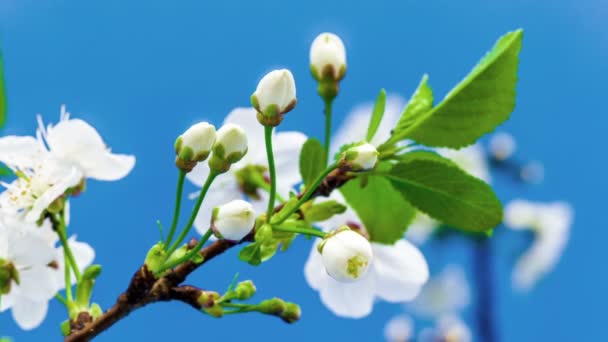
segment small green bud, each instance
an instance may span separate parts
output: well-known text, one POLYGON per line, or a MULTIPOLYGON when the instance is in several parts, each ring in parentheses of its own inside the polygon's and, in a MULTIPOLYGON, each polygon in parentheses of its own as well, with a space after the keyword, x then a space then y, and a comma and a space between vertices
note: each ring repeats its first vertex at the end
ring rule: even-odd
POLYGON ((150 272, 155 273, 162 268, 165 263, 167 259, 167 254, 164 248, 164 244, 161 242, 156 243, 149 251, 147 255, 145 260, 145 264, 150 272))
POLYGON ((93 264, 86 268, 84 272, 83 271, 82 279, 84 279, 95 280, 101 273, 102 269, 101 265, 97 264, 93 264))
POLYGON ((279 315, 284 311, 285 307, 285 303, 282 299, 278 298, 274 298, 262 301, 258 306, 258 308, 259 312, 272 315, 279 315))
POLYGON ((93 319, 94 320, 95 320, 101 316, 103 315, 103 311, 100 306, 96 303, 93 303, 90 308, 89 311, 90 314, 93 319))
POLYGON ((282 320, 288 323, 293 323, 299 320, 301 316, 301 311, 300 306, 294 303, 286 303, 283 311, 280 315, 280 316, 282 320))
POLYGON ((71 329, 70 320, 66 320, 62 322, 60 326, 61 332, 64 337, 66 337, 71 334, 71 329))
POLYGON ((238 300, 246 300, 252 297, 256 292, 256 288, 254 284, 251 280, 247 280, 237 284, 236 288, 234 290, 235 295, 234 298, 238 300))

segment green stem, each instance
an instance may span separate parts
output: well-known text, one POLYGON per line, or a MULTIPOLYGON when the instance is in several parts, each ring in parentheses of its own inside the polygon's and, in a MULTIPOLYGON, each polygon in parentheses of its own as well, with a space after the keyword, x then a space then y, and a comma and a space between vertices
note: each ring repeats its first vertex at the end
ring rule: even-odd
POLYGON ((322 231, 315 229, 311 228, 297 227, 275 226, 273 226, 273 230, 279 231, 296 233, 301 234, 316 236, 322 238, 324 238, 326 234, 322 231))
POLYGON ((277 218, 276 222, 271 222, 278 225, 282 223, 299 209, 301 205, 305 203, 319 186, 326 177, 330 173, 339 166, 335 163, 326 168, 315 180, 312 185, 307 188, 305 192, 300 198, 294 207, 288 212, 277 218))
POLYGON ((186 172, 180 169, 178 177, 178 181, 176 195, 175 205, 173 219, 171 227, 169 233, 165 242, 165 248, 167 248, 171 242, 176 230, 179 219, 183 189, 184 182, 186 174, 186 172))
MULTIPOLYGON (((61 243, 63 247, 65 259, 65 267, 68 277, 70 276, 69 269, 72 268, 76 277, 77 283, 79 283, 81 279, 81 274, 74 256, 69 245, 67 238, 65 219, 63 210, 59 216, 60 221, 60 225, 57 230, 58 235, 61 243)), ((70 284, 66 282, 66 289, 70 284)))
POLYGON ((55 298, 65 306, 67 307, 68 304, 67 299, 62 296, 58 293, 55 296, 55 298))
POLYGON ((164 265, 155 273, 160 274, 166 270, 170 269, 179 265, 191 259, 201 250, 204 245, 209 239, 213 233, 211 229, 208 229, 199 242, 190 250, 184 256, 164 265))
POLYGON ((66 297, 69 302, 73 301, 72 291, 71 278, 71 273, 70 268, 68 265, 68 258, 66 253, 64 251, 64 277, 65 287, 66 297))
POLYGON ((218 172, 211 170, 203 187, 200 193, 194 208, 191 214, 190 218, 185 227, 166 254, 169 256, 175 251, 185 238, 191 229, 197 216, 204 199, 211 185, 214 180, 219 174, 218 172))
POLYGON ((276 190, 276 173, 274 159, 272 143, 272 137, 273 127, 269 126, 265 126, 265 142, 268 161, 269 170, 271 186, 270 191, 270 196, 267 209, 267 221, 269 222, 273 213, 275 204, 276 190))
MULTIPOLYGON (((252 182, 260 188, 264 190, 269 193, 270 193, 271 188, 270 184, 265 181, 261 176, 255 176, 251 178, 252 182)), ((279 193, 275 193, 276 199, 281 202, 285 202, 285 200, 279 193)))
POLYGON ((331 121, 332 107, 333 99, 329 100, 325 100, 325 106, 324 110, 325 116, 325 139, 324 150, 325 162, 325 166, 327 166, 329 162, 329 152, 331 140, 331 121))

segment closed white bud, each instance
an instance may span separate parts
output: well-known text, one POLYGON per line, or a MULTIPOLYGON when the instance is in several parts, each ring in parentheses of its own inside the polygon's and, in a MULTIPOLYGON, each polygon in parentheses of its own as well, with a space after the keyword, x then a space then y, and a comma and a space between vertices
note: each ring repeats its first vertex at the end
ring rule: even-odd
POLYGON ((319 246, 319 252, 321 253, 323 262, 327 272, 331 277, 340 282, 354 282, 363 277, 367 272, 373 260, 373 254, 370 242, 359 234, 347 228, 342 228, 329 234, 319 246))
POLYGON ((376 148, 372 145, 368 143, 364 143, 357 145, 350 148, 343 153, 341 163, 349 167, 353 171, 364 171, 372 169, 376 165, 379 153, 376 148))
POLYGON ((251 97, 251 103, 258 113, 258 119, 263 125, 270 126, 276 126, 281 122, 283 115, 293 109, 296 104, 296 87, 294 78, 291 72, 286 69, 272 71, 264 76, 259 83, 255 91, 251 97))
POLYGON ((209 162, 211 168, 224 172, 228 170, 231 164, 235 163, 242 159, 247 152, 248 148, 248 141, 245 131, 239 125, 228 123, 220 128, 217 132, 215 144, 213 148, 213 155, 209 162))
POLYGON ((192 126, 176 139, 175 146, 176 153, 180 159, 186 162, 196 161, 197 162, 204 161, 208 156, 214 144, 216 137, 216 131, 214 126, 206 122, 200 122, 192 126))
POLYGON ((318 81, 328 79, 334 81, 340 81, 344 76, 346 72, 346 53, 344 45, 341 39, 336 35, 332 33, 323 33, 316 37, 311 46, 310 53, 310 61, 312 76, 318 81))
POLYGON ((251 204, 242 200, 234 200, 230 202, 213 209, 212 218, 212 229, 215 235, 220 239, 224 239, 232 241, 241 241, 245 236, 251 232, 254 227, 256 216, 256 214, 251 204))

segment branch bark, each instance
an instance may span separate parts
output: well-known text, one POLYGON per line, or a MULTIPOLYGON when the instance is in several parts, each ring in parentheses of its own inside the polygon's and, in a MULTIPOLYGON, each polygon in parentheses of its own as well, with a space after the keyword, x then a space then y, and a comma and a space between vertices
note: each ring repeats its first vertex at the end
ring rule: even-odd
MULTIPOLYGON (((236 245, 253 240, 253 232, 239 242, 232 242, 224 240, 215 241, 201 250, 200 254, 203 258, 203 262, 197 264, 190 261, 181 264, 162 277, 155 279, 152 273, 147 269, 146 265, 141 266, 132 277, 127 290, 118 297, 114 305, 101 316, 95 320, 85 319, 73 322, 71 334, 65 338, 64 342, 83 342, 91 340, 127 316, 132 312, 149 304, 162 301, 179 300, 199 310, 200 306, 196 301, 201 290, 195 287, 187 285, 181 285, 191 273, 203 265, 236 245)), ((338 169, 330 173, 316 190, 311 197, 328 196, 333 190, 338 188, 354 177, 345 170, 338 169)), ((189 242, 190 247, 196 245, 196 240, 189 242)), ((281 209, 282 205, 275 207, 275 212, 281 209)))

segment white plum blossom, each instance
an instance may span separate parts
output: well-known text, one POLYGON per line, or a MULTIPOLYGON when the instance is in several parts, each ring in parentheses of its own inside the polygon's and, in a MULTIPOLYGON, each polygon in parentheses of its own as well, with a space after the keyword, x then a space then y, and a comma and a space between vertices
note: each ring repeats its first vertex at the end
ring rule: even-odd
POLYGON ((326 77, 328 77, 335 81, 341 80, 344 76, 346 69, 346 51, 343 43, 339 36, 332 33, 322 33, 314 39, 310 49, 310 63, 313 76, 319 81, 326 77))
POLYGON ((212 228, 215 234, 218 238, 234 241, 240 241, 253 229, 256 217, 256 213, 250 203, 239 199, 240 200, 234 200, 221 206, 215 208, 213 212, 212 223, 212 228))
POLYGON ((328 274, 337 281, 349 283, 354 282, 365 276, 369 267, 373 260, 373 254, 371 246, 368 240, 361 235, 349 229, 339 229, 338 231, 330 233, 323 241, 319 247, 319 251, 322 257, 325 268, 328 274))
MULTIPOLYGON (((237 199, 247 198, 256 212, 265 212, 269 196, 264 187, 270 188, 266 169, 268 164, 264 142, 264 127, 257 121, 255 108, 235 108, 226 117, 223 124, 238 124, 247 134, 248 148, 247 152, 241 160, 231 166, 230 170, 216 179, 206 195, 203 207, 199 212, 195 222, 195 226, 200 234, 204 234, 209 227, 211 220, 211 210, 204 208, 213 208, 237 199), (247 177, 243 176, 246 171, 249 172, 247 177), (251 180, 257 183, 251 185, 251 180)), ((302 181, 299 171, 299 157, 301 148, 307 138, 304 134, 294 131, 273 133, 273 142, 275 162, 277 177, 277 193, 286 199, 293 187, 302 181)), ((197 186, 202 187, 209 173, 209 164, 200 162, 186 177, 197 186)))
POLYGON ((418 245, 420 245, 427 241, 432 235, 435 230, 441 223, 433 219, 427 215, 421 212, 418 212, 411 223, 407 230, 405 235, 407 239, 418 245))
POLYGON ((503 161, 508 159, 515 153, 517 146, 516 142, 514 138, 511 134, 504 132, 497 132, 491 136, 488 147, 489 147, 489 151, 493 157, 497 160, 503 161))
MULTIPOLYGON (((57 259, 55 249, 40 235, 35 233, 35 228, 7 226, 4 222, 0 222, 0 269, 8 267, 16 270, 16 276, 0 281, 8 281, 8 293, 1 294, 0 312, 10 308, 14 319, 23 330, 30 330, 38 326, 45 318, 48 307, 48 301, 54 297, 61 287, 58 281, 58 270, 48 266, 57 259)), ((6 284, 0 284, 0 289, 6 286, 6 284)))
MULTIPOLYGON (((326 272, 322 257, 317 251, 318 240, 314 245, 307 260, 304 271, 307 282, 314 289, 319 291, 321 300, 332 312, 339 316, 354 318, 360 318, 370 314, 375 300, 379 299, 395 303, 410 301, 417 296, 420 290, 428 279, 429 273, 428 266, 422 253, 412 244, 403 239, 398 241, 393 245, 388 245, 371 242, 373 260, 366 274, 355 282, 345 283, 337 281, 326 272)), ((345 212, 317 224, 327 232, 343 225, 358 225, 360 220, 354 211, 348 208, 345 212)), ((330 198, 344 203, 343 199, 338 192, 334 191, 330 198)))
POLYGON ((273 115, 283 114, 291 110, 296 103, 296 87, 294 77, 288 69, 272 70, 262 78, 258 84, 256 89, 252 96, 252 101, 257 111, 269 116, 268 110, 272 110, 277 112, 273 115))
POLYGON ((450 159, 466 172, 487 183, 491 183, 491 177, 486 154, 483 148, 480 144, 475 144, 458 150, 443 148, 437 149, 437 152, 443 156, 450 159))
POLYGON ((26 221, 31 222, 37 221, 45 210, 57 199, 65 194, 67 190, 80 184, 83 179, 88 178, 110 181, 119 179, 127 175, 134 166, 135 158, 131 156, 111 154, 96 130, 84 121, 77 119, 69 119, 69 115, 63 106, 60 122, 55 126, 50 125, 46 128, 40 123, 36 138, 28 136, 8 136, 0 138, 0 161, 10 167, 18 177, 10 184, 2 183, 8 189, 0 195, 1 210, 6 213, 23 216, 26 221))
POLYGON ((544 203, 534 202, 518 199, 506 204, 504 222, 507 227, 517 230, 528 229, 535 233, 535 238, 532 245, 518 260, 512 274, 512 281, 515 288, 525 291, 530 289, 545 275, 553 269, 559 260, 568 241, 574 214, 572 208, 568 203, 562 202, 544 203))
POLYGON ((419 341, 424 342, 446 341, 451 342, 473 342, 471 330, 465 322, 457 316, 453 315, 444 315, 438 319, 435 327, 424 329, 419 335, 419 341))
POLYGON ((419 295, 409 306, 416 314, 424 317, 437 319, 442 316, 448 314, 457 314, 463 311, 470 303, 471 294, 464 270, 459 265, 448 265, 437 275, 431 278, 429 282, 423 287, 419 295))
POLYGON ((414 333, 414 323, 412 318, 408 316, 404 315, 400 315, 395 317, 388 321, 384 328, 384 337, 387 342, 406 342, 413 341, 414 333))

